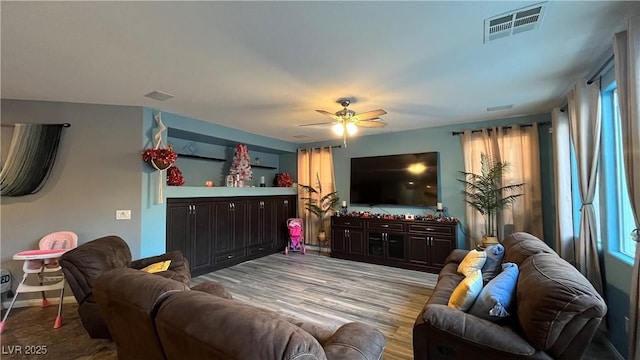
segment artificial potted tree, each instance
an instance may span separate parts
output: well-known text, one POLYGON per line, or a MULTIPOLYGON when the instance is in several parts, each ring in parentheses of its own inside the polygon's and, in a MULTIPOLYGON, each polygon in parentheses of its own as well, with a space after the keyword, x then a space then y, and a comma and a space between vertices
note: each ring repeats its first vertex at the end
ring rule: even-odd
POLYGON ((503 186, 502 181, 503 174, 507 172, 509 165, 506 161, 502 162, 496 161, 483 153, 481 155, 481 173, 477 174, 460 171, 464 175, 464 179, 456 179, 464 184, 464 189, 462 192, 465 202, 480 213, 485 218, 485 227, 483 237, 483 245, 485 246, 499 242, 497 236, 495 227, 497 214, 505 208, 517 200, 523 194, 519 192, 525 183, 507 185, 503 186))
POLYGON ((334 191, 323 195, 323 191, 319 176, 320 175, 316 174, 317 183, 317 187, 313 187, 309 185, 297 184, 301 188, 307 193, 307 197, 301 197, 301 200, 305 201, 305 208, 312 213, 318 218, 319 224, 318 240, 323 243, 326 239, 326 234, 324 226, 325 219, 333 212, 335 211, 339 202, 338 192, 334 191))

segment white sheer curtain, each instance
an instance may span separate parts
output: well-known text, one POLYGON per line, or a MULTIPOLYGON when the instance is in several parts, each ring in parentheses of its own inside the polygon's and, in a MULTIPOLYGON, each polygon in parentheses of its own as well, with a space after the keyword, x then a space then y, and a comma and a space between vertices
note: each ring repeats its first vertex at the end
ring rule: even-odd
MULTIPOLYGON (((523 127, 515 125, 508 129, 499 128, 485 129, 479 132, 465 131, 461 136, 461 143, 465 168, 464 172, 480 173, 481 163, 480 159, 483 152, 495 161, 508 162, 509 166, 503 180, 504 185, 519 183, 525 183, 523 194, 511 207, 504 210, 497 216, 498 238, 502 239, 515 231, 525 231, 542 238, 542 215, 538 134, 537 123, 531 126, 523 127)), ((470 249, 476 246, 482 241, 482 230, 484 226, 484 217, 467 205, 466 210, 466 224, 470 249)))
POLYGON ((560 108, 555 108, 552 112, 552 134, 554 159, 556 210, 556 252, 563 258, 575 266, 575 239, 574 229, 572 199, 571 151, 571 142, 568 116, 566 112, 561 112, 560 108))
MULTIPOLYGON (((627 185, 636 226, 640 228, 640 98, 640 69, 638 63, 640 59, 640 17, 636 16, 629 19, 628 28, 626 32, 619 33, 614 36, 615 69, 621 120, 622 124, 624 163, 627 185)), ((629 337, 629 347, 628 360, 640 360, 640 246, 636 246, 636 251, 632 277, 630 298, 629 337)))
MULTIPOLYGON (((470 173, 479 174, 481 171, 481 154, 483 153, 497 160, 498 155, 494 148, 494 144, 490 138, 488 129, 483 129, 478 132, 473 132, 469 130, 465 131, 460 135, 460 139, 462 148, 464 164, 464 171, 470 173)), ((467 245, 470 250, 482 242, 482 239, 485 220, 478 212, 469 206, 465 207, 466 228, 468 244, 467 245)))
MULTIPOLYGON (((298 183, 311 186, 317 189, 317 180, 319 176, 323 191, 323 195, 335 191, 335 183, 333 159, 331 146, 316 148, 298 149, 298 183)), ((318 245, 319 222, 316 216, 305 209, 304 202, 299 198, 309 195, 302 192, 299 187, 298 192, 298 215, 304 220, 305 226, 305 243, 313 245, 318 245)), ((325 219, 324 228, 328 235, 330 233, 330 223, 329 219, 325 219)))
POLYGON ((579 81, 568 94, 568 111, 572 142, 575 150, 578 172, 579 191, 582 204, 580 211, 580 221, 578 239, 575 246, 576 268, 585 275, 599 293, 603 295, 603 289, 597 242, 598 225, 594 207, 592 203, 595 196, 598 172, 598 162, 600 154, 601 120, 600 82, 599 79, 589 84, 584 80, 579 81))

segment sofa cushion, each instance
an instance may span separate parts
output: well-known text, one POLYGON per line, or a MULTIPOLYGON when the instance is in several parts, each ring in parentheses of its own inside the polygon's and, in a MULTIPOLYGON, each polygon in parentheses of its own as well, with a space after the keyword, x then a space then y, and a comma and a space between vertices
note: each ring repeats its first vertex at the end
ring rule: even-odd
POLYGON ((502 265, 502 272, 489 282, 483 289, 469 311, 472 314, 491 321, 499 321, 508 316, 509 316, 508 309, 515 295, 516 285, 518 277, 518 266, 514 263, 506 263, 502 265))
POLYGON ((159 337, 163 345, 167 359, 326 359, 323 348, 313 336, 282 318, 277 313, 197 291, 183 291, 170 296, 161 306, 156 319, 156 326, 159 337))
POLYGON ((603 300, 587 279, 568 263, 555 254, 541 253, 528 257, 520 267, 516 293, 517 315, 522 329, 526 337, 535 348, 549 351, 553 355, 557 356, 563 353, 568 345, 579 333, 583 328, 585 323, 593 318, 600 319, 606 314, 606 306, 603 300))
POLYGON ((504 254, 504 246, 501 244, 495 244, 489 246, 485 248, 486 257, 486 261, 484 265, 481 270, 483 275, 483 282, 486 283, 488 282, 500 273, 502 269, 501 265, 504 254))
POLYGON ((470 308, 480 293, 483 285, 481 270, 476 270, 459 283, 453 292, 448 302, 448 306, 455 309, 466 311, 470 308))
POLYGON ((516 232, 507 237, 502 243, 505 248, 505 254, 502 261, 505 262, 511 262, 515 263, 520 267, 523 262, 530 256, 540 253, 545 253, 557 255, 552 249, 541 240, 533 235, 523 232, 516 232))
POLYGON ((468 253, 459 265, 457 271, 465 276, 468 276, 478 270, 481 270, 485 263, 487 258, 485 251, 472 250, 468 252, 468 253))

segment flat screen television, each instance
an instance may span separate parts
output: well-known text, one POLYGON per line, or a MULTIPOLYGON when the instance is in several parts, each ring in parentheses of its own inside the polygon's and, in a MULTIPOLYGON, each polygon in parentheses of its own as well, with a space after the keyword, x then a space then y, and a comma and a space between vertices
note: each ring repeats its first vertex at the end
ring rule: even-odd
POLYGON ((351 159, 350 198, 351 204, 372 206, 381 205, 416 206, 436 206, 439 198, 439 152, 427 152, 426 153, 406 154, 353 158, 351 159))

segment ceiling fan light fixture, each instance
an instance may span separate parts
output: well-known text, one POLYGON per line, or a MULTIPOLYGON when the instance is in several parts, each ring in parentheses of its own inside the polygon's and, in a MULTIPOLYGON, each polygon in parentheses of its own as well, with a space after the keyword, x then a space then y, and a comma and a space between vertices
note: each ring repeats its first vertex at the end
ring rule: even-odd
POLYGON ((349 122, 346 124, 346 128, 347 132, 350 136, 356 134, 358 130, 358 129, 355 123, 351 122, 349 122))
POLYGON ((333 125, 332 129, 335 134, 339 136, 343 136, 344 132, 345 132, 345 128, 343 124, 344 123, 335 123, 337 124, 333 125))

